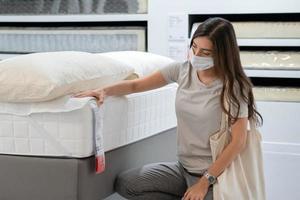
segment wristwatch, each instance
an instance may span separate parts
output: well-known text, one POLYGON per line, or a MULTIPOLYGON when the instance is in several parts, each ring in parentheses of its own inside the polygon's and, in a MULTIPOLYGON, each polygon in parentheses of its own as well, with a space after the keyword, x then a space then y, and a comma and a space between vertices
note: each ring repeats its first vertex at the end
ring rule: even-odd
POLYGON ((213 185, 216 181, 217 180, 215 176, 212 175, 206 170, 203 175, 205 177, 206 177, 209 183, 209 185, 213 185))

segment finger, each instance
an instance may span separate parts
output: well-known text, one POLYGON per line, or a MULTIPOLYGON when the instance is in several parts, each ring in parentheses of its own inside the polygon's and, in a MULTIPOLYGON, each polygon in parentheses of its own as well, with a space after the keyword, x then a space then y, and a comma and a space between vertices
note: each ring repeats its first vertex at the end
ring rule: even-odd
POLYGON ((202 195, 200 194, 196 195, 196 196, 195 200, 203 200, 204 199, 202 195))
POLYGON ((187 190, 184 195, 185 198, 190 192, 190 189, 187 189, 187 190))
POLYGON ((103 103, 103 101, 97 101, 97 106, 100 107, 103 103))
POLYGON ((188 193, 189 192, 185 192, 183 199, 185 200, 186 196, 187 198, 188 193))
POLYGON ((191 199, 194 200, 201 200, 200 196, 201 197, 202 196, 196 195, 191 199))
POLYGON ((104 101, 104 96, 105 95, 101 94, 98 96, 99 100, 100 101, 104 101))
POLYGON ((191 194, 187 194, 187 195, 184 200, 192 200, 191 194))
POLYGON ((199 195, 195 195, 193 198, 193 200, 200 200, 200 196, 199 195))
POLYGON ((187 192, 185 192, 183 198, 181 199, 185 200, 186 196, 187 196, 187 192))

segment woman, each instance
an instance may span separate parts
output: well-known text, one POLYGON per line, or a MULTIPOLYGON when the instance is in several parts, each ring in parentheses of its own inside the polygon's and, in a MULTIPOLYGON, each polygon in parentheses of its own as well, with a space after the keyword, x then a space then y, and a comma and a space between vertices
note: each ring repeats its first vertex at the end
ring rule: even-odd
POLYGON ((176 81, 178 85, 176 97, 176 106, 178 142, 178 162, 149 164, 139 169, 132 169, 122 173, 118 177, 116 183, 116 190, 123 196, 129 199, 176 199, 193 200, 212 199, 212 186, 216 179, 245 147, 248 120, 253 119, 258 123, 262 118, 255 108, 252 85, 242 69, 236 38, 232 24, 227 20, 220 18, 210 18, 201 24, 194 33, 190 45, 191 51, 190 60, 182 63, 174 63, 146 77, 134 80, 124 81, 101 90, 96 90, 79 93, 77 97, 95 96, 98 100, 98 104, 102 104, 105 97, 113 95, 122 95, 154 89, 176 81), (227 113, 230 123, 232 139, 215 162, 213 162, 208 138, 219 130, 222 112, 227 113), (228 101, 229 109, 224 105, 224 101, 228 101))

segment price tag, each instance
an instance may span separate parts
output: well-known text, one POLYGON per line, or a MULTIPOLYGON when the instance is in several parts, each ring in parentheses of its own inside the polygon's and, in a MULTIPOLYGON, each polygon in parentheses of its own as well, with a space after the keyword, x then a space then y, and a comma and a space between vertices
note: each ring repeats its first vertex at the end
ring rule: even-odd
POLYGON ((95 156, 95 167, 96 173, 102 173, 105 169, 105 157, 103 135, 103 131, 104 111, 104 102, 99 108, 96 103, 91 105, 93 106, 92 107, 94 115, 95 123, 94 136, 95 156))

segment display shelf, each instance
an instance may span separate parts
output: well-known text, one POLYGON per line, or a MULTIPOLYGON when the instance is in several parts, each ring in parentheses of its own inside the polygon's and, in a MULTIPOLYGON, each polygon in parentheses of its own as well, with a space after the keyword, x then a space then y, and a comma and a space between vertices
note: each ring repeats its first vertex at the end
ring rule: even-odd
POLYGON ((237 39, 238 45, 241 46, 266 46, 273 47, 271 46, 284 47, 284 46, 295 47, 300 46, 300 38, 298 39, 255 39, 257 38, 250 39, 246 38, 248 39, 237 39))
POLYGON ((0 23, 5 22, 58 22, 115 22, 122 21, 120 22, 133 21, 147 21, 149 15, 145 14, 106 14, 100 15, 94 14, 96 15, 24 15, 20 16, 14 15, 2 15, 0 18, 0 23))
POLYGON ((283 78, 300 78, 300 70, 278 70, 260 69, 245 69, 245 71, 248 77, 266 77, 283 78))

